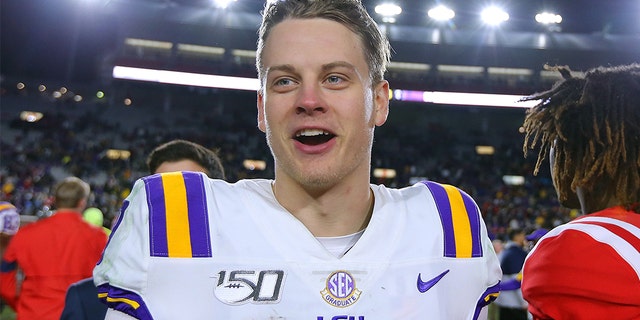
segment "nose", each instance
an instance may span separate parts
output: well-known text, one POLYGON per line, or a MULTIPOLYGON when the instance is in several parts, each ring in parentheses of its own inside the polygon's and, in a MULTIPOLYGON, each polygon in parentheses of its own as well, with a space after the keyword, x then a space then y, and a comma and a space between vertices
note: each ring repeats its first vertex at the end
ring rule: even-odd
POLYGON ((302 86, 299 92, 297 101, 296 102, 296 113, 299 114, 305 113, 310 115, 314 113, 324 113, 326 110, 326 106, 323 98, 322 91, 320 86, 315 84, 308 84, 302 86))

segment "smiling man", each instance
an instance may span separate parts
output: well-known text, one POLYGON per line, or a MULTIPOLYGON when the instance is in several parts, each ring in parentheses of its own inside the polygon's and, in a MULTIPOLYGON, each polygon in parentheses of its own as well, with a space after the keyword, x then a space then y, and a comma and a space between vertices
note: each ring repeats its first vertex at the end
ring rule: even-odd
POLYGON ((398 190, 370 183, 371 153, 375 128, 386 123, 389 104, 389 83, 383 79, 390 53, 389 43, 358 0, 286 0, 267 3, 259 32, 257 67, 261 84, 257 97, 258 127, 264 132, 275 161, 275 179, 241 180, 232 184, 193 173, 171 173, 141 178, 123 205, 123 211, 102 260, 94 271, 101 298, 110 306, 106 319, 396 319, 486 319, 486 306, 497 296, 501 270, 475 200, 456 187, 427 181, 398 190))

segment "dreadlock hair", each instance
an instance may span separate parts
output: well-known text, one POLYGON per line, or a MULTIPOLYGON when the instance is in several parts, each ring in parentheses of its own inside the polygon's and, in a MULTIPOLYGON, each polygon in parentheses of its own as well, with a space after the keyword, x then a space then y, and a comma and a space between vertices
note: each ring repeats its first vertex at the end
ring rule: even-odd
POLYGON ((563 78, 554 84, 550 90, 525 97, 522 101, 540 100, 539 104, 527 111, 523 126, 525 134, 523 149, 526 158, 528 149, 533 149, 539 144, 540 149, 534 171, 536 176, 541 164, 553 146, 555 154, 552 173, 554 183, 560 199, 568 199, 570 189, 575 192, 577 187, 591 191, 597 188, 605 193, 600 195, 605 199, 615 199, 618 204, 638 212, 640 197, 640 63, 610 67, 600 67, 589 70, 581 78, 573 77, 568 67, 544 67, 548 69, 559 71, 563 78))

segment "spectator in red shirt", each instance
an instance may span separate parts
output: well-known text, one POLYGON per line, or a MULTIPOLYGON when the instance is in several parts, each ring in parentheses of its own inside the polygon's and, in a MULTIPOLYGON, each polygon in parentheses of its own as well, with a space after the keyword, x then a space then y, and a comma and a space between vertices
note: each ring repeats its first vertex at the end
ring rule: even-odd
POLYGON ((90 192, 90 185, 76 177, 68 177, 54 187, 54 199, 57 209, 53 215, 23 227, 16 234, 5 251, 0 268, 0 295, 15 311, 19 320, 36 320, 59 319, 64 305, 65 293, 70 284, 92 275, 92 271, 99 259, 107 241, 107 237, 103 230, 84 221, 82 217, 90 192), (17 268, 22 270, 24 277, 20 286, 17 277, 17 268))

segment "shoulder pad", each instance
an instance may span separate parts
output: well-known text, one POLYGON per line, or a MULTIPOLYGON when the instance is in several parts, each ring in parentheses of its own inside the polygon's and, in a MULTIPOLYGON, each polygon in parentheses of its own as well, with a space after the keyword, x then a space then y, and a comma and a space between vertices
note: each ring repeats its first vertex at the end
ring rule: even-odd
POLYGON ((147 203, 149 211, 149 222, 150 252, 151 256, 175 258, 196 257, 212 257, 209 223, 206 194, 203 175, 192 172, 172 172, 153 175, 143 178, 147 195, 147 203))

